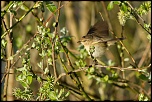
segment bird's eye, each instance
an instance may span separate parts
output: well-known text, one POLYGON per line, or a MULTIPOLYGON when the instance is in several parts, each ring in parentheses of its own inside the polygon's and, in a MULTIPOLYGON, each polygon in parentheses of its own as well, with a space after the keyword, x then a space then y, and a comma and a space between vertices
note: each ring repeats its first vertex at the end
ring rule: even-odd
POLYGON ((84 38, 85 38, 85 36, 81 37, 84 38))

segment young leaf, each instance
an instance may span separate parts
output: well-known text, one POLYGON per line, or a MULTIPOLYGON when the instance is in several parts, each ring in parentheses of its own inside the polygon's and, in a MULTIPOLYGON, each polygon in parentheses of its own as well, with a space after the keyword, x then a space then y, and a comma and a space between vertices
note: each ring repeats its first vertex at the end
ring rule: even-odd
POLYGON ((52 2, 46 1, 46 5, 47 9, 53 13, 54 13, 54 12, 57 8, 52 2))
POLYGON ((32 75, 30 75, 26 78, 28 79, 26 80, 29 86, 32 82, 32 75))
POLYGON ((140 73, 139 78, 143 80, 148 80, 148 77, 146 75, 142 74, 141 75, 140 73))
POLYGON ((125 12, 126 14, 127 10, 127 6, 123 3, 122 2, 121 10, 125 12))
POLYGON ((107 10, 111 10, 113 7, 113 1, 112 1, 108 4, 107 9, 107 10))

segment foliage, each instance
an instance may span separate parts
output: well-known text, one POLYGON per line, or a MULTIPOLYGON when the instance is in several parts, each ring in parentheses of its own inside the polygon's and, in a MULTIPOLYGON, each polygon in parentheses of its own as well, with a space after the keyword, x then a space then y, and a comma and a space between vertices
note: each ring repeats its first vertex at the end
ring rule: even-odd
MULTIPOLYGON (((69 47, 72 43, 72 40, 75 39, 70 33, 65 25, 61 27, 62 23, 58 18, 62 16, 60 13, 66 5, 66 4, 61 5, 61 2, 43 1, 35 1, 31 2, 21 1, 11 1, 7 3, 5 8, 1 12, 2 31, 1 38, 1 59, 6 62, 7 65, 5 71, 4 78, 6 78, 9 69, 15 69, 15 78, 17 82, 19 82, 21 87, 17 87, 13 88, 13 94, 18 100, 31 101, 57 101, 72 100, 70 96, 77 97, 73 99, 84 100, 117 100, 114 92, 119 88, 130 93, 132 93, 138 97, 134 98, 133 100, 145 101, 152 100, 148 93, 149 88, 151 81, 151 74, 149 70, 151 66, 149 57, 136 58, 135 56, 136 52, 140 52, 147 51, 144 45, 142 51, 137 49, 135 52, 131 53, 131 44, 129 48, 125 47, 125 42, 117 43, 117 47, 120 64, 115 61, 109 59, 103 58, 105 60, 104 62, 96 61, 99 63, 90 65, 87 59, 94 61, 96 60, 90 57, 84 46, 80 45, 77 50, 69 47), (13 25, 7 28, 4 18, 10 14, 13 20, 13 25), (13 44, 12 49, 13 47, 14 52, 9 56, 6 51, 12 52, 7 49, 9 44, 13 44), (38 52, 38 56, 33 62, 32 57, 36 52, 32 53, 32 49, 38 52), (94 91, 93 94, 88 92, 97 88, 98 92, 94 91), (29 24, 25 21, 28 16, 30 17, 29 24), (49 23, 54 16, 53 26, 49 23), (139 64, 141 60, 138 59, 144 59, 143 64, 139 64), (5 39, 9 34, 10 40, 5 39), (48 18, 44 16, 46 16, 48 12, 50 13, 48 18), (83 78, 83 74, 87 80, 85 84, 85 79, 83 78), (33 86, 37 88, 36 92, 33 88, 33 86), (20 67, 16 66, 19 62, 20 67), (23 26, 22 29, 17 27, 23 26), (145 89, 144 86, 149 86, 145 89), (25 42, 21 40, 26 39, 25 42), (138 83, 143 83, 143 87, 141 84, 138 83), (89 87, 88 91, 85 90, 89 87), (39 69, 36 72, 35 69, 39 69), (91 80, 92 84, 89 84, 91 80), (78 50, 79 54, 76 53, 78 50), (33 22, 33 17, 35 18, 33 22), (25 25, 27 27, 24 29, 25 25), (22 62, 21 64, 19 60, 22 62), (12 63, 9 65, 7 64, 12 63)), ((146 40, 150 45, 151 41, 151 24, 144 21, 142 17, 147 15, 150 10, 151 12, 151 2, 147 1, 141 3, 138 7, 134 7, 127 1, 110 1, 107 6, 107 10, 112 11, 117 5, 119 9, 117 13, 117 18, 121 26, 125 27, 127 20, 137 21, 135 22, 142 27, 141 29, 148 33, 146 40)), ((93 45, 90 49, 90 54, 94 53, 94 48, 93 45)), ((124 34, 122 28, 121 34, 124 34)))

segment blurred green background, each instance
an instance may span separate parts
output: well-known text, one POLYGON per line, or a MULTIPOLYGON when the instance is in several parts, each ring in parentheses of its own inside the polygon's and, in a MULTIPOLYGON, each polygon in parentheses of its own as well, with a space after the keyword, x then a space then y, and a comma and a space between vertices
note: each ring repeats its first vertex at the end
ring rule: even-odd
MULTIPOLYGON (((119 22, 118 15, 119 9, 118 5, 114 5, 114 7, 110 11, 106 10, 109 3, 109 1, 95 1, 97 2, 89 1, 71 1, 73 2, 66 1, 62 1, 61 5, 65 5, 60 9, 59 23, 58 32, 65 27, 68 31, 67 35, 71 35, 71 40, 68 44, 67 47, 73 54, 78 55, 81 53, 77 50, 80 46, 78 42, 82 36, 86 35, 90 27, 98 21, 102 19, 109 20, 112 26, 112 30, 117 37, 121 37, 121 33, 123 32, 123 36, 127 38, 123 42, 123 43, 134 59, 140 69, 140 67, 148 66, 151 62, 151 45, 150 38, 148 39, 150 35, 134 20, 127 20, 124 26, 124 28, 122 31, 122 27, 119 22)), ((85 76, 84 71, 78 73, 82 82, 82 84, 86 92, 97 100, 101 99, 102 100, 137 100, 138 96, 133 87, 132 91, 126 88, 127 89, 120 88, 109 83, 102 82, 96 85, 96 79, 91 79, 89 80, 87 76, 85 76)), ((14 54, 18 50, 23 47, 26 42, 37 32, 37 27, 40 22, 38 22, 37 18, 41 18, 45 23, 48 19, 52 13, 47 9, 45 1, 44 4, 44 12, 42 12, 40 8, 32 10, 33 14, 30 12, 12 29, 13 47, 14 54)), ((130 81, 135 85, 139 85, 141 88, 138 87, 136 90, 142 89, 142 87, 151 98, 151 85, 146 81, 144 81, 137 77, 139 76, 138 71, 126 70, 124 75, 126 79, 130 81)), ((117 46, 115 45, 110 47, 106 52, 101 59, 107 66, 109 62, 110 63, 114 63, 113 66, 121 66, 121 60, 117 46)), ((32 68, 35 73, 41 74, 42 72, 40 68, 39 68, 37 64, 41 59, 39 53, 36 49, 30 49, 30 56, 32 68)), ((25 8, 21 8, 19 5, 13 8, 16 12, 12 19, 12 23, 15 24, 17 18, 18 19, 26 13, 25 8)), ((20 84, 15 80, 15 75, 11 74, 10 84, 8 84, 12 87, 9 89, 10 93, 7 100, 13 100, 17 99, 11 94, 11 88, 17 87, 21 87, 22 88, 20 84)), ((124 50, 124 57, 125 61, 124 67, 128 67, 134 64, 128 54, 124 50)), ((74 101, 85 100, 81 95, 70 94, 67 100, 74 101)), ((55 21, 57 15, 53 15, 48 22, 48 27, 51 31, 50 32, 54 33, 54 27, 52 26, 55 21)), ((61 78, 62 82, 74 88, 74 84, 68 76, 63 76, 65 77, 61 78)), ((34 79, 31 86, 35 95, 38 91, 39 83, 34 79)), ((145 22, 151 23, 151 9, 147 14, 142 16, 145 22)), ((8 29, 10 25, 10 13, 5 13, 7 14, 3 18, 5 22, 8 29)), ((130 3, 134 8, 138 8, 144 1, 130 1, 130 3)), ((23 4, 30 8, 37 2, 34 1, 24 1, 23 4)), ((62 66, 57 61, 57 71, 58 75, 64 72, 62 66)), ((5 10, 9 2, 5 1, 1 1, 1 11, 5 10)), ((1 77, 3 77, 6 64, 2 59, 1 62, 1 70, 2 72, 1 77)), ((88 56, 85 60, 88 66, 92 64, 92 59, 88 56)), ((22 67, 21 58, 15 65, 16 68, 22 67)), ((123 75, 120 70, 114 70, 117 72, 118 76, 122 77, 123 75)), ((1 82, 1 97, 3 97, 3 85, 1 82)), ((1 35, 3 34, 5 30, 3 25, 1 25, 2 30, 1 35)), ((53 3, 57 8, 58 2, 54 1, 53 3)), ((104 67, 101 71, 106 72, 104 67)), ((52 68, 51 66, 50 71, 53 74, 52 68)), ((147 71, 150 72, 151 68, 148 68, 147 71)), ((18 54, 14 59, 14 60, 18 58, 18 54)), ((74 59, 71 58, 71 61, 74 62, 74 59)), ((114 37, 111 33, 109 34, 114 37)), ((142 92, 143 90, 139 91, 142 92)))

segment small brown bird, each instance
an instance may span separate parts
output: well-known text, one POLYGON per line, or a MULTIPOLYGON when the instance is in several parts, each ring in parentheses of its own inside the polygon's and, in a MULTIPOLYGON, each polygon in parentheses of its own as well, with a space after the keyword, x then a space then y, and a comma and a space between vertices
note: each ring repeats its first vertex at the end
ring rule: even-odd
POLYGON ((77 42, 81 42, 81 45, 82 43, 87 51, 88 51, 89 55, 91 55, 91 57, 93 56, 94 58, 98 58, 102 56, 106 50, 107 47, 115 43, 117 41, 125 39, 123 38, 111 38, 109 35, 109 30, 108 25, 106 21, 101 21, 97 22, 93 27, 91 27, 86 36, 83 36, 81 40, 77 42), (94 49, 93 53, 90 53, 90 49, 93 48, 94 46, 94 49))

